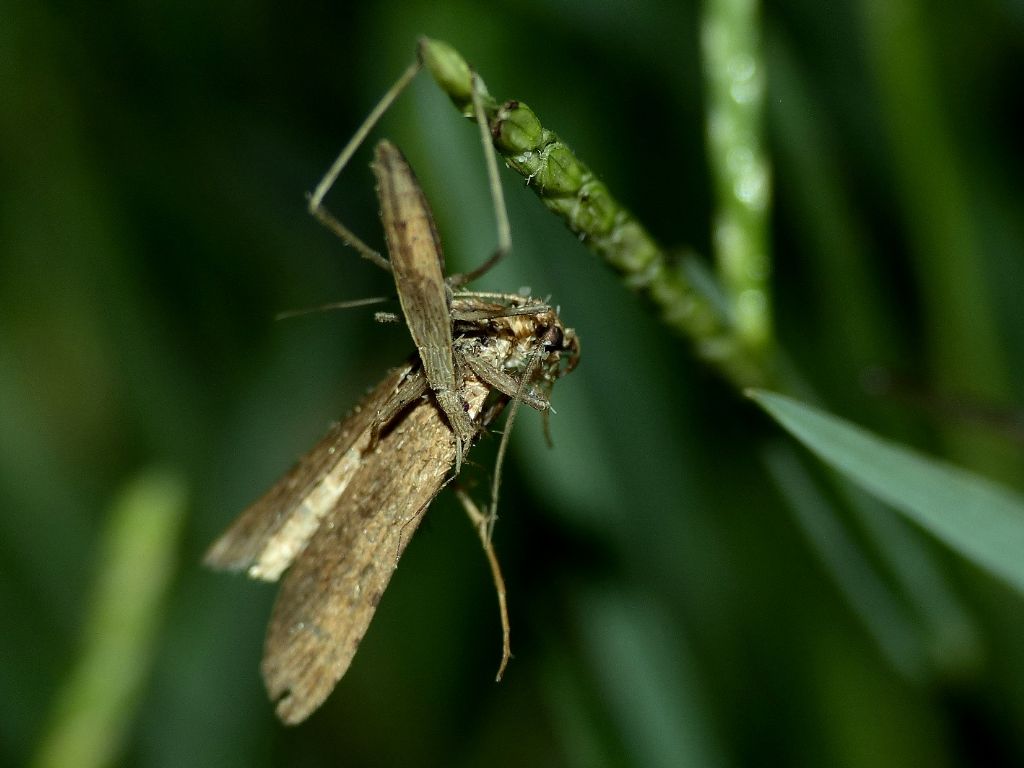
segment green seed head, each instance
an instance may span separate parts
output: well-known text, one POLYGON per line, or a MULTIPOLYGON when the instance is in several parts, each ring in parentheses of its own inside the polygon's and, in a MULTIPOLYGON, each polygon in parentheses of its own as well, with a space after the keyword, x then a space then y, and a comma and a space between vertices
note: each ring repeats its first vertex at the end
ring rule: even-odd
POLYGON ((520 153, 537 149, 542 142, 544 130, 539 120, 529 107, 519 101, 507 101, 499 110, 492 128, 495 143, 501 153, 520 153))
POLYGON ((470 68, 464 58, 451 46, 444 42, 421 36, 419 43, 419 58, 434 79, 461 110, 472 101, 472 80, 470 68))

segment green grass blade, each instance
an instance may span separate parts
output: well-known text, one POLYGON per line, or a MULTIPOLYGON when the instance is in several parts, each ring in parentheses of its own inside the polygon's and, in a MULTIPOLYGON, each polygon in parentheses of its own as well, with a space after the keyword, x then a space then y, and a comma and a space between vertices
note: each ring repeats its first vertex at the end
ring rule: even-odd
MULTIPOLYGON (((982 246, 979 207, 972 198, 973 175, 970 169, 977 155, 951 116, 958 110, 947 100, 945 76, 936 63, 949 53, 931 28, 932 4, 916 0, 893 3, 885 0, 872 0, 861 4, 866 55, 874 73, 891 159, 894 185, 921 306, 922 338, 933 384, 939 391, 968 393, 997 402, 1011 401, 1015 394, 1007 376, 1007 359, 992 294, 993 276, 987 272, 990 257, 982 246)), ((1023 471, 1019 453, 989 433, 958 429, 940 432, 949 457, 1009 483, 1023 471)))
POLYGON ((888 585, 883 581, 864 552, 852 538, 835 507, 818 486, 815 479, 797 454, 794 445, 788 443, 767 445, 762 452, 762 458, 769 473, 786 502, 795 522, 818 559, 880 650, 894 668, 906 679, 919 680, 924 679, 926 663, 920 629, 888 585))
POLYGON ((926 534, 902 517, 891 514, 886 505, 868 494, 845 477, 834 473, 833 480, 841 502, 850 510, 853 521, 866 535, 884 567, 921 623, 930 662, 936 672, 946 679, 967 679, 980 668, 983 660, 982 631, 935 550, 933 542, 925 538, 926 534))
POLYGON ((1012 491, 966 470, 932 459, 788 397, 756 389, 748 394, 781 425, 822 460, 871 494, 888 503, 968 559, 1024 592, 1024 499, 1012 491))
POLYGON ((653 767, 700 766, 707 768, 724 764, 708 708, 701 690, 699 661, 687 646, 682 628, 674 624, 653 594, 599 591, 580 592, 574 600, 588 656, 611 718, 636 765, 653 767))
POLYGON ((176 473, 161 469, 150 469, 127 484, 111 511, 102 551, 97 558, 100 568, 85 626, 81 652, 54 704, 51 723, 42 740, 34 765, 39 768, 73 765, 88 768, 116 764, 141 691, 151 665, 167 592, 174 574, 186 503, 186 488, 176 473))

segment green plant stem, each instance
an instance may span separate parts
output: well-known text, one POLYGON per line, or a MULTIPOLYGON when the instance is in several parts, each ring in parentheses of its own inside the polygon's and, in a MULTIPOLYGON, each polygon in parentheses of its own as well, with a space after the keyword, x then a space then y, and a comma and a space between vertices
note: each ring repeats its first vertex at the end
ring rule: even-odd
POLYGON ((719 276, 733 308, 736 337, 756 356, 765 357, 772 342, 771 303, 767 285, 770 269, 767 235, 767 218, 770 207, 770 169, 763 145, 763 109, 765 85, 765 65, 761 54, 758 0, 707 0, 704 5, 702 44, 708 107, 706 121, 709 166, 715 183, 716 201, 712 237, 719 276))
MULTIPOLYGON (((699 356, 716 368, 739 389, 754 382, 768 383, 772 379, 764 356, 757 354, 738 336, 730 313, 723 312, 713 297, 690 281, 680 259, 671 258, 633 214, 623 207, 608 189, 556 134, 543 126, 533 111, 518 100, 496 101, 477 78, 494 147, 510 168, 522 175, 547 208, 560 217, 580 240, 623 278, 625 284, 651 301, 668 327, 693 340, 699 356)), ((435 80, 465 117, 473 117, 472 90, 473 74, 460 54, 445 43, 424 38, 420 44, 420 58, 435 80)))

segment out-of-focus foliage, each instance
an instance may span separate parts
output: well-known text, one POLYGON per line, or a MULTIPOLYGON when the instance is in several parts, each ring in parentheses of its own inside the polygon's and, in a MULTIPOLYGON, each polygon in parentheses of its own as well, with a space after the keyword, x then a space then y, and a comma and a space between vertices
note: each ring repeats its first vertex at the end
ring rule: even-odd
MULTIPOLYGON (((525 99, 662 241, 710 255, 714 191, 707 157, 700 4, 689 3, 523 3, 233 4, 5 4, 0 31, 0 765, 23 765, 36 755, 60 690, 79 659, 112 500, 136 472, 158 461, 187 479, 191 507, 174 559, 178 565, 118 761, 147 766, 363 765, 1008 765, 1024 763, 1024 600, 820 467, 694 356, 542 209, 515 176, 505 176, 516 251, 477 287, 550 294, 583 341, 582 366, 555 389, 552 452, 529 413, 518 422, 496 537, 508 581, 515 657, 502 684, 492 683, 500 637, 489 576, 474 533, 450 497, 442 494, 407 552, 352 669, 320 712, 296 730, 277 725, 257 674, 261 640, 274 589, 202 570, 197 561, 213 536, 412 346, 404 329, 359 310, 273 322, 276 311, 386 293, 390 278, 344 249, 306 215, 303 196, 413 53, 419 33, 451 41, 483 75, 495 96, 525 99)), ((767 79, 764 147, 773 167, 772 249, 775 335, 791 370, 834 414, 1021 490, 1024 374, 1024 210, 1021 126, 1024 15, 1018 3, 818 2, 795 1, 762 7, 760 32, 767 79)), ((451 271, 474 267, 495 245, 494 227, 477 134, 427 79, 419 80, 378 129, 405 150, 434 204, 451 271)), ((382 247, 366 147, 329 201, 359 235, 382 247)), ((471 454, 480 494, 485 492, 496 440, 471 454)))

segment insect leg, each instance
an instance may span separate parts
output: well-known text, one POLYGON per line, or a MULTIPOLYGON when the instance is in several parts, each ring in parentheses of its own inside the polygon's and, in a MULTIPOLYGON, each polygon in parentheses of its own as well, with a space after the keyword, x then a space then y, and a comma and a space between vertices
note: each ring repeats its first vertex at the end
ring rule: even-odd
POLYGON ((368 246, 323 206, 324 198, 354 153, 372 129, 422 67, 418 57, 402 74, 399 78, 384 95, 344 148, 310 195, 308 203, 308 210, 318 221, 341 238, 344 242, 352 247, 363 257, 387 271, 391 271, 390 263, 379 253, 368 246))
POLYGON ((477 356, 456 348, 454 351, 458 362, 468 367, 476 377, 483 381, 492 388, 497 390, 511 398, 517 398, 527 405, 544 413, 550 409, 550 405, 546 399, 537 396, 530 392, 526 391, 524 383, 517 380, 508 374, 485 363, 477 356))
POLYGON ((449 276, 448 283, 455 289, 480 277, 496 265, 512 248, 510 225, 499 174, 495 150, 492 141, 483 103, 482 84, 476 74, 472 72, 471 77, 473 110, 480 132, 488 174, 491 195, 494 206, 498 238, 498 245, 494 253, 482 264, 471 272, 449 276))
POLYGON ((368 450, 372 450, 378 443, 381 433, 401 411, 429 391, 429 386, 422 369, 417 369, 406 377, 395 390, 394 394, 379 407, 370 428, 370 439, 368 450))
POLYGON ((466 512, 479 535, 490 566, 499 604, 499 609, 503 635, 502 642, 502 654, 501 659, 496 677, 496 681, 500 682, 511 656, 510 643, 510 625, 507 607, 507 597, 505 584, 497 557, 492 544, 488 530, 488 517, 481 512, 466 492, 457 485, 454 489, 456 496, 466 512))

